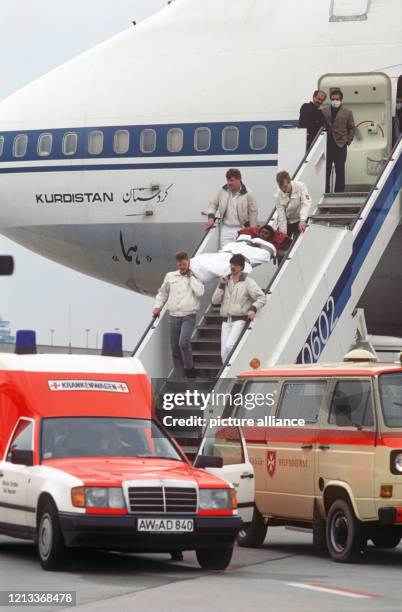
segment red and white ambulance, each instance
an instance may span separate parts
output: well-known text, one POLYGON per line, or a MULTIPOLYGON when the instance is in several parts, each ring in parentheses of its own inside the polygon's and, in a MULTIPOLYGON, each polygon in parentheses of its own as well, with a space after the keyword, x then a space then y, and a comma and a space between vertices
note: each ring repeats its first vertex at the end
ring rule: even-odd
POLYGON ((70 549, 79 547, 130 551, 170 553, 174 557, 181 551, 194 549, 202 569, 224 569, 230 563, 234 541, 242 523, 237 513, 235 489, 226 482, 202 469, 193 468, 176 443, 152 418, 151 384, 140 363, 131 358, 54 355, 22 355, 0 354, 0 534, 36 541, 40 562, 45 570, 58 570, 67 566, 70 549))

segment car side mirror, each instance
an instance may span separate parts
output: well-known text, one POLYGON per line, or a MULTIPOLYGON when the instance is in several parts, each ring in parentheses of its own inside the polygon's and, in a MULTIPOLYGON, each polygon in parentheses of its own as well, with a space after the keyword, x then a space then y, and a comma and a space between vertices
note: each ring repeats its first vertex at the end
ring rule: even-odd
POLYGON ((203 455, 199 455, 196 459, 194 463, 194 467, 199 468, 223 468, 223 458, 214 456, 203 455))
POLYGON ((10 457, 11 463, 21 465, 30 466, 34 466, 34 458, 33 451, 29 450, 20 450, 16 449, 10 451, 10 457))

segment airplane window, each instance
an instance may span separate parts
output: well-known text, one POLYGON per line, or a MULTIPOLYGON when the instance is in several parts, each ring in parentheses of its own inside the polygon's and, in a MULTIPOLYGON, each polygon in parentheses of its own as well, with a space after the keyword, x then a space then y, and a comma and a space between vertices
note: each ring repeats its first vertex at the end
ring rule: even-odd
POLYGON ((13 156, 16 157, 23 157, 26 155, 28 140, 28 136, 25 134, 20 134, 15 137, 13 145, 13 156))
POLYGON ((200 152, 204 152, 209 150, 211 145, 211 130, 205 127, 201 127, 196 129, 194 139, 194 148, 200 152))
POLYGON ((251 128, 250 133, 250 148, 254 150, 262 150, 266 147, 267 143, 267 129, 265 126, 257 125, 251 128))
POLYGON ((239 144, 239 131, 237 127, 233 126, 228 126, 223 129, 222 134, 222 148, 227 151, 233 151, 237 149, 239 144))
POLYGON ((4 136, 0 136, 0 158, 3 154, 4 146, 4 136))
POLYGON ((77 133, 73 132, 69 132, 64 135, 63 139, 62 150, 64 155, 73 155, 77 152, 78 137, 77 133))
POLYGON ((89 133, 88 140, 88 152, 92 155, 98 155, 102 153, 103 147, 104 136, 102 131, 98 130, 94 130, 89 133))
POLYGON ((46 156, 50 155, 52 148, 52 134, 48 133, 44 133, 39 136, 37 150, 39 156, 46 156))
POLYGON ((141 131, 140 142, 140 148, 143 153, 153 153, 156 148, 156 134, 155 130, 151 129, 145 129, 141 131))
POLYGON ((173 128, 168 131, 167 138, 167 148, 169 152, 180 152, 183 147, 183 130, 178 128, 173 128))
POLYGON ((114 141, 113 148, 115 153, 119 154, 123 154, 127 153, 129 149, 130 139, 130 133, 126 130, 117 130, 114 135, 114 141))

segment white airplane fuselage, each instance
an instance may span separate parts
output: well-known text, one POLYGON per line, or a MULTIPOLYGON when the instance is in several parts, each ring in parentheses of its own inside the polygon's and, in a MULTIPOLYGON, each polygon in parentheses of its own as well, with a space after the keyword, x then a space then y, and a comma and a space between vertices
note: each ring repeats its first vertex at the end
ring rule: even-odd
MULTIPOLYGON (((156 15, 45 75, 0 103, 0 138, 5 138, 0 163, 0 232, 35 252, 94 277, 146 294, 154 294, 165 272, 172 267, 173 255, 179 249, 193 250, 203 234, 208 202, 225 180, 224 174, 227 167, 240 167, 244 182, 256 192, 260 220, 265 220, 273 207, 274 178, 278 168, 278 128, 297 122, 300 105, 310 98, 320 76, 326 73, 383 71, 391 77, 394 87, 402 68, 402 9, 400 0, 370 0, 366 20, 329 21, 330 1, 307 0, 177 0, 156 15), (76 134, 76 149, 69 155, 62 149, 67 133, 76 134), (268 137, 253 148, 250 133, 255 126, 268 137), (46 133, 52 146, 38 154, 38 139, 46 133), (91 131, 95 148, 103 137, 102 147, 88 153, 88 139, 91 131), (23 140, 15 143, 18 134, 27 136, 25 153, 23 140), (114 148, 119 137, 123 142, 121 150, 114 148), (222 132, 229 127, 227 146, 222 132), (202 138, 197 142, 198 129, 202 129, 202 138)), ((349 4, 364 5, 364 1, 349 0, 349 4)))

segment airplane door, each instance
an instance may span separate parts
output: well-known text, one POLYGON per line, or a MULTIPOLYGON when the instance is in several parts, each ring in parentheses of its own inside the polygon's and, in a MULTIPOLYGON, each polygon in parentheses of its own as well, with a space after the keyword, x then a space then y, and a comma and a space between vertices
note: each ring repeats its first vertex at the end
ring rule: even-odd
POLYGON ((230 482, 236 488, 239 512, 240 516, 245 523, 250 523, 252 519, 254 504, 255 484, 253 467, 249 460, 245 441, 241 429, 233 426, 226 427, 208 428, 207 432, 200 447, 197 457, 201 455, 218 457, 222 457, 223 461, 223 468, 206 468, 207 471, 230 482))

